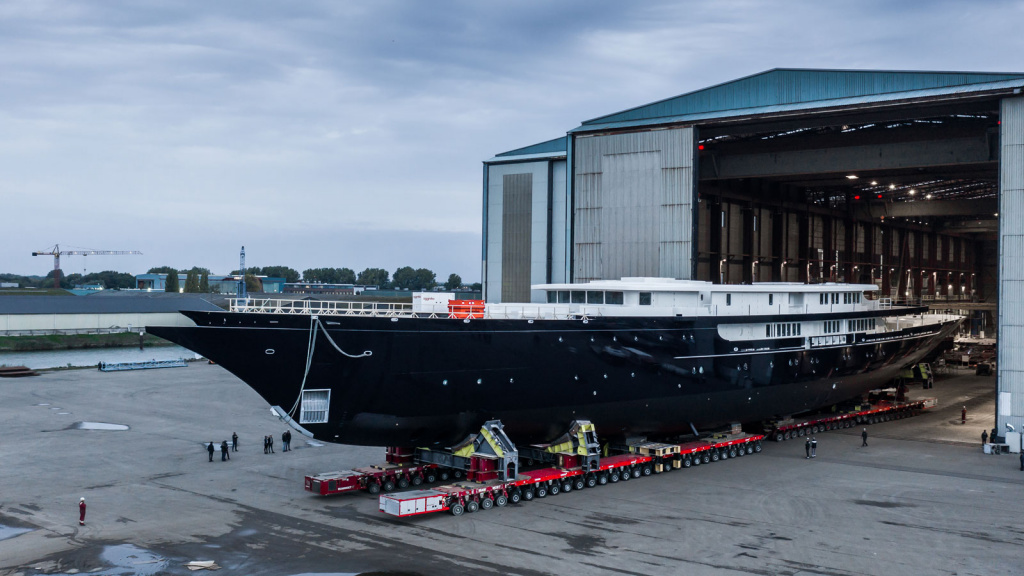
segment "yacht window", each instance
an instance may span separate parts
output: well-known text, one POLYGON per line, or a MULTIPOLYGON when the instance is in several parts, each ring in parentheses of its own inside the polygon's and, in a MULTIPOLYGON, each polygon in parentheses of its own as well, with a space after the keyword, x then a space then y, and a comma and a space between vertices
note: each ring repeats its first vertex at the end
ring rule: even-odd
POLYGON ((766 325, 766 337, 770 337, 771 335, 771 327, 770 325, 766 325))
POLYGON ((571 303, 586 303, 586 293, 582 291, 571 291, 571 303))
POLYGON ((563 304, 570 303, 570 291, 558 291, 558 303, 563 304))
POLYGON ((819 304, 824 305, 825 303, 825 295, 826 294, 822 293, 820 294, 819 295, 819 304))
POLYGON ((592 304, 604 304, 604 292, 600 291, 587 291, 587 303, 592 304))
POLYGON ((731 294, 726 294, 726 305, 729 306, 731 305, 731 294))
POLYGON ((557 303, 557 299, 558 293, 555 291, 548 291, 547 294, 547 303, 557 303))
POLYGON ((619 305, 623 304, 623 292, 606 292, 605 295, 605 304, 615 304, 619 305))
POLYGON ((799 323, 795 325, 796 329, 796 334, 798 337, 801 333, 801 323, 800 325, 799 323))
POLYGON ((773 294, 769 294, 768 297, 768 301, 769 305, 773 305, 773 294))
POLYGON ((652 293, 648 292, 639 292, 639 305, 651 305, 652 301, 652 293))

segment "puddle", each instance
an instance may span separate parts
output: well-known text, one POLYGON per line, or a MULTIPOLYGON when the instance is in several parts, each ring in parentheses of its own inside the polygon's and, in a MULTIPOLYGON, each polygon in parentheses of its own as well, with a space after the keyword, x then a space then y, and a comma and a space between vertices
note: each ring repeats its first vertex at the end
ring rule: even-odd
POLYGON ((20 528, 0 525, 0 540, 3 540, 17 536, 23 533, 29 532, 32 530, 28 528, 20 528))
MULTIPOLYGON (((153 576, 163 573, 167 569, 169 561, 162 557, 130 544, 105 547, 99 558, 100 562, 113 566, 86 572, 79 572, 75 574, 91 574, 101 576, 153 576)), ((57 576, 70 576, 67 572, 57 576)))
POLYGON ((69 427, 69 429, 92 430, 101 430, 126 431, 130 429, 127 425, 96 422, 76 422, 69 427))

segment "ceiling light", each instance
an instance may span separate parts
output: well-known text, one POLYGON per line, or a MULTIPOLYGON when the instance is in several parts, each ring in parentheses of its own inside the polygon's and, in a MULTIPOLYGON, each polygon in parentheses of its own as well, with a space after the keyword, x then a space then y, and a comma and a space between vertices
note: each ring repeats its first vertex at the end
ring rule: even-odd
POLYGON ((994 216, 997 217, 999 216, 999 213, 994 213, 994 216))
POLYGON ((889 187, 890 190, 895 190, 896 186, 895 184, 890 184, 889 187))
POLYGON ((874 186, 878 185, 877 184, 877 181, 871 181, 871 185, 874 186))
POLYGON ((914 195, 916 194, 916 190, 915 189, 911 189, 909 192, 910 195, 914 195))
POLYGON ((926 199, 932 199, 932 193, 931 195, 930 193, 926 195, 926 199))
POLYGON ((847 175, 846 178, 850 180, 854 180, 858 179, 858 176, 854 175, 850 174, 852 175, 847 175))

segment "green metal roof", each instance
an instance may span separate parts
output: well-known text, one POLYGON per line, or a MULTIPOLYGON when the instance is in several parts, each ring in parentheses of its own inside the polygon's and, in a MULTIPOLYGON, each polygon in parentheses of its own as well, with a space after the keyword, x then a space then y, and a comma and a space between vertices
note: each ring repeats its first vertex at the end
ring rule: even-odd
POLYGON ((541 154, 566 153, 567 149, 567 137, 563 136, 551 140, 525 147, 497 154, 496 158, 502 157, 541 154))
POLYGON ((656 102, 586 121, 574 131, 583 131, 590 127, 622 123, 648 123, 652 119, 699 115, 706 117, 727 116, 729 111, 747 109, 796 105, 822 101, 865 97, 904 92, 949 88, 1011 80, 1024 79, 1024 73, 952 72, 841 70, 793 69, 773 69, 767 71, 656 102))

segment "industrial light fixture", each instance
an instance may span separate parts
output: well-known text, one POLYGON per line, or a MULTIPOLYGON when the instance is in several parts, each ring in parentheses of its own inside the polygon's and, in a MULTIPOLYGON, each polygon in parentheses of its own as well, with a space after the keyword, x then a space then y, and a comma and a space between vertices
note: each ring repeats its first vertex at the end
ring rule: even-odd
POLYGON ((895 184, 890 184, 889 187, 890 190, 895 190, 896 186, 895 184))
POLYGON ((876 186, 877 185, 877 181, 872 180, 870 184, 873 186, 876 186))
POLYGON ((858 176, 851 174, 849 175, 847 175, 846 178, 850 180, 854 180, 858 179, 858 176))
POLYGON ((909 189, 909 194, 913 196, 914 195, 916 195, 916 189, 911 189, 910 191, 909 189))
POLYGON ((994 213, 994 216, 997 217, 999 216, 999 213, 994 213))
POLYGON ((926 199, 932 199, 932 193, 931 195, 930 193, 926 195, 926 199))

